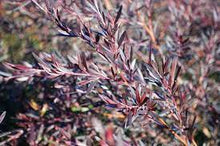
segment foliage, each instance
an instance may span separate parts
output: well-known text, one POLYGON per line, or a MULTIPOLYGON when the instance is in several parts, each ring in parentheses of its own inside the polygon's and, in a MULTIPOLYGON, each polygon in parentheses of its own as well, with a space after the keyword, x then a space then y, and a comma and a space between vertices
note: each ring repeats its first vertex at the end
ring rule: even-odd
MULTIPOLYGON (((220 115, 219 102, 219 93, 220 41, 220 5, 218 1, 206 1, 202 0, 194 1, 177 0, 161 1, 152 0, 140 1, 134 1, 124 0, 120 2, 116 1, 99 1, 93 0, 83 1, 41 1, 34 0, 21 2, 20 11, 24 9, 28 12, 35 11, 31 14, 34 19, 39 19, 39 24, 43 25, 52 23, 56 24, 58 30, 56 35, 51 36, 51 40, 60 39, 72 41, 73 50, 61 55, 58 50, 51 53, 42 52, 38 53, 32 53, 35 59, 32 63, 14 64, 5 62, 1 72, 2 80, 1 90, 15 90, 13 87, 18 87, 21 93, 17 95, 23 110, 16 112, 15 125, 19 127, 14 131, 2 135, 3 144, 9 142, 18 143, 27 143, 31 145, 138 145, 154 144, 177 145, 197 145, 206 144, 217 145, 219 141, 219 120, 220 115), (40 22, 40 18, 49 20, 40 22)), ((64 50, 66 46, 63 41, 58 47, 64 50)), ((17 48, 17 43, 10 45, 10 40, 8 45, 17 48)), ((4 91, 1 96, 8 94, 4 91)), ((18 41, 19 47, 23 44, 18 41)), ((39 40, 44 37, 39 35, 39 40)))

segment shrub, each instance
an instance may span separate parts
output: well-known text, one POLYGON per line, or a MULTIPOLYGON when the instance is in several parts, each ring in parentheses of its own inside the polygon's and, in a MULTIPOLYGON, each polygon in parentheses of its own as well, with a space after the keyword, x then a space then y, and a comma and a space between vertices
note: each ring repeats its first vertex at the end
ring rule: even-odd
MULTIPOLYGON (((16 114, 17 124, 21 129, 25 142, 31 145, 41 144, 76 145, 84 144, 89 145, 141 145, 153 143, 172 145, 178 144, 185 145, 197 145, 199 138, 195 139, 201 130, 207 138, 216 138, 209 143, 217 143, 218 130, 219 114, 216 103, 219 92, 219 82, 213 74, 219 74, 219 36, 220 21, 218 16, 220 11, 218 2, 190 1, 178 1, 172 0, 168 2, 147 0, 135 2, 129 1, 93 1, 65 2, 59 1, 52 3, 33 0, 31 1, 52 21, 57 25, 59 33, 55 35, 67 38, 80 39, 83 46, 77 46, 73 53, 64 57, 57 52, 53 53, 32 53, 37 62, 20 64, 3 63, 9 72, 0 72, 4 77, 4 81, 26 82, 29 90, 35 90, 37 97, 31 97, 25 107, 25 113, 16 114), (201 127, 195 125, 201 120, 204 108, 212 113, 207 120, 213 120, 212 124, 201 127), (211 135, 210 130, 216 127, 217 131, 211 135), (109 123, 104 128, 103 123, 109 123)), ((27 94, 33 93, 27 90, 27 94)))

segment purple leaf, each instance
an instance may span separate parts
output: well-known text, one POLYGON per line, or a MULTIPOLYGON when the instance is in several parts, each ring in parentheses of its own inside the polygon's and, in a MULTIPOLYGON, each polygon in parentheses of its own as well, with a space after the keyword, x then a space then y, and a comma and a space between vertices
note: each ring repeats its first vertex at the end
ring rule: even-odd
POLYGON ((121 15, 122 9, 123 8, 122 5, 121 5, 118 12, 117 11, 117 15, 115 19, 114 23, 115 25, 118 21, 121 15))
POLYGON ((118 47, 120 47, 122 43, 123 42, 126 35, 126 31, 124 31, 120 37, 118 41, 118 47))

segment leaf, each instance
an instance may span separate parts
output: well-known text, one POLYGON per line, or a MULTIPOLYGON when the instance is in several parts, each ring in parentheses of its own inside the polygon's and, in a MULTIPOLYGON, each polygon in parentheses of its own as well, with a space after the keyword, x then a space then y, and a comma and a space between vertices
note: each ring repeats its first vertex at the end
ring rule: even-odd
POLYGON ((82 107, 78 107, 75 106, 71 107, 71 111, 74 112, 80 112, 81 108, 82 107))
POLYGON ((115 74, 113 68, 111 66, 111 72, 114 78, 115 78, 115 74))
POLYGON ((126 31, 124 31, 118 41, 118 47, 120 47, 126 35, 126 31))
POLYGON ((38 0, 32 0, 32 1, 36 6, 37 4, 37 8, 38 6, 43 12, 44 10, 45 15, 46 13, 47 15, 48 11, 40 5, 37 1, 38 0))
POLYGON ((1 114, 0 119, 0 124, 2 122, 6 115, 6 111, 5 111, 1 114))
POLYGON ((131 69, 134 70, 136 62, 136 59, 134 59, 131 64, 131 69))
POLYGON ((169 84, 170 88, 174 80, 175 71, 177 66, 178 61, 177 58, 174 58, 172 64, 170 73, 169 84))
POLYGON ((152 77, 153 79, 154 80, 158 80, 156 81, 161 82, 161 78, 159 73, 150 65, 148 64, 144 64, 147 74, 148 72, 149 78, 152 77))
POLYGON ((180 72, 181 68, 182 67, 178 66, 174 80, 174 82, 172 88, 173 90, 176 84, 177 78, 180 72))
POLYGON ((83 80, 79 82, 78 81, 78 85, 82 86, 85 85, 86 85, 94 81, 94 79, 86 79, 88 80, 83 80))
POLYGON ((122 61, 125 62, 126 58, 124 53, 123 50, 120 49, 119 52, 120 52, 120 56, 122 61))
POLYGON ((104 12, 102 12, 102 17, 105 24, 106 20, 104 12))
POLYGON ((136 89, 136 99, 139 105, 141 103, 141 99, 138 89, 136 89))
POLYGON ((40 107, 32 98, 30 102, 29 103, 29 104, 35 111, 40 109, 40 107))
POLYGON ((46 112, 47 112, 49 107, 48 104, 44 104, 40 112, 40 115, 41 117, 44 116, 46 112))
POLYGON ((30 78, 28 77, 24 77, 26 76, 22 77, 16 78, 17 81, 22 82, 26 81, 30 78))
POLYGON ((57 36, 70 37, 78 37, 78 35, 72 31, 70 33, 66 33, 68 32, 62 30, 59 30, 58 29, 59 33, 55 35, 57 36))
POLYGON ((126 119, 125 122, 124 128, 128 128, 132 123, 132 119, 133 115, 132 117, 132 111, 130 110, 126 119))
POLYGON ((117 105, 117 103, 111 99, 103 95, 100 95, 101 99, 107 103, 113 105, 117 105))
POLYGON ((140 105, 143 105, 148 99, 146 95, 147 95, 147 92, 143 92, 145 93, 141 96, 140 105))
POLYGON ((87 107, 82 107, 81 110, 81 112, 85 112, 89 111, 89 108, 87 107))
POLYGON ((83 51, 80 55, 81 62, 84 67, 85 67, 86 71, 88 71, 88 69, 86 61, 86 57, 84 52, 83 51))
POLYGON ((0 71, 0 75, 5 77, 9 77, 13 75, 12 74, 5 72, 0 71))
POLYGON ((133 47, 131 46, 130 50, 130 54, 129 59, 131 63, 133 56, 133 47))
MULTIPOLYGON (((7 68, 11 70, 15 70, 20 68, 15 66, 18 66, 15 64, 10 64, 12 63, 10 63, 6 62, 2 64, 7 68)), ((22 70, 22 69, 21 68, 21 70, 22 70)))
POLYGON ((60 29, 59 29, 58 30, 59 34, 67 35, 68 36, 70 34, 65 31, 60 29))
POLYGON ((37 60, 39 65, 47 72, 51 72, 51 66, 46 63, 41 57, 39 57, 34 53, 32 53, 33 57, 37 60))
POLYGON ((181 42, 183 43, 181 44, 187 44, 185 43, 189 42, 189 38, 187 38, 181 42))
POLYGON ((27 70, 32 68, 26 66, 17 64, 16 66, 15 64, 15 68, 19 70, 27 70))
POLYGON ((143 82, 141 83, 145 83, 145 80, 143 75, 140 69, 138 67, 137 71, 138 73, 138 78, 143 82))
POLYGON ((121 5, 117 13, 117 15, 115 19, 114 23, 115 25, 118 21, 121 15, 122 10, 123 6, 121 5))
POLYGON ((149 58, 148 63, 149 64, 151 64, 152 56, 152 47, 150 46, 149 58))
POLYGON ((92 91, 96 84, 96 82, 91 82, 91 83, 88 88, 86 92, 87 94, 91 92, 92 91))
POLYGON ((168 73, 167 68, 170 60, 168 58, 165 62, 164 64, 163 62, 163 70, 164 76, 166 76, 165 73, 168 73))
POLYGON ((85 35, 90 36, 90 32, 87 26, 83 24, 83 28, 84 27, 82 30, 85 35))
POLYGON ((209 138, 211 138, 211 133, 208 129, 207 127, 204 127, 202 130, 205 135, 209 138))
POLYGON ((100 35, 98 34, 96 34, 95 38, 95 42, 98 43, 100 39, 100 35))

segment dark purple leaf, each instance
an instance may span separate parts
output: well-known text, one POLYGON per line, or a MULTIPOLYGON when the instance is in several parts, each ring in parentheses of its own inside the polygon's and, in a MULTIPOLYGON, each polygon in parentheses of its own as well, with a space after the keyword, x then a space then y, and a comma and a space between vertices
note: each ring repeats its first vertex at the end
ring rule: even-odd
POLYGON ((178 66, 174 80, 174 82, 172 88, 173 90, 176 84, 177 78, 180 72, 181 68, 182 67, 178 66))
POLYGON ((126 31, 124 31, 120 37, 118 41, 118 47, 120 47, 122 43, 123 42, 126 35, 126 31))
POLYGON ((121 15, 122 9, 123 8, 122 5, 121 5, 117 13, 117 15, 115 19, 114 23, 115 25, 118 21, 121 15))
POLYGON ((95 42, 98 43, 100 39, 100 35, 98 34, 96 34, 95 38, 95 42))

